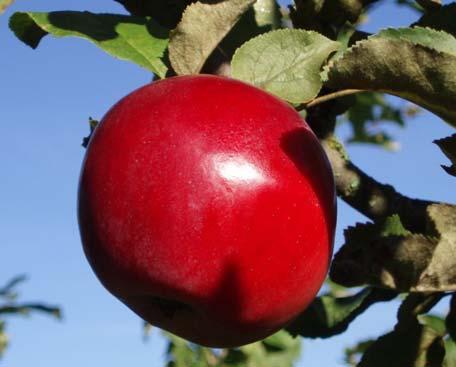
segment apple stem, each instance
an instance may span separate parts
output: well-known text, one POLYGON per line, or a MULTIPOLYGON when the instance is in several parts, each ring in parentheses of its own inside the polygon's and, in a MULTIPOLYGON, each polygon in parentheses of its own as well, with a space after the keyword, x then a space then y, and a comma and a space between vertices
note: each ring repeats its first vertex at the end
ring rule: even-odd
POLYGON ((300 110, 307 109, 328 101, 331 100, 349 95, 355 94, 363 92, 367 92, 367 90, 353 89, 345 89, 347 90, 342 90, 327 94, 316 98, 306 104, 303 104, 297 108, 300 110))

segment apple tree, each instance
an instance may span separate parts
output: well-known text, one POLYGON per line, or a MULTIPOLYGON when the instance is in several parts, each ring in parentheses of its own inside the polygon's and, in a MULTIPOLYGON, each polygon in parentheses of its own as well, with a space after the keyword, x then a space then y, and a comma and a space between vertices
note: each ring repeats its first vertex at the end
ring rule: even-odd
MULTIPOLYGON (((352 161, 335 133, 336 123, 350 124, 353 134, 348 143, 376 144, 387 149, 394 148, 394 138, 379 129, 372 131, 371 126, 387 121, 402 125, 422 109, 430 111, 452 126, 456 125, 456 3, 443 6, 439 0, 396 0, 397 5, 416 9, 416 21, 408 27, 382 30, 374 35, 359 31, 359 23, 380 0, 296 0, 286 8, 273 0, 166 1, 118 0, 130 14, 97 14, 71 11, 15 13, 10 20, 11 29, 21 41, 35 49, 44 36, 84 38, 114 57, 132 62, 150 71, 154 79, 205 73, 228 76, 252 84, 269 92, 289 103, 305 118, 320 141, 332 165, 338 197, 371 220, 346 228, 344 244, 334 256, 325 292, 282 331, 260 342, 234 349, 215 350, 199 347, 169 334, 168 366, 290 366, 299 354, 299 338, 327 338, 344 332, 356 318, 374 304, 401 298, 396 327, 387 334, 349 346, 346 352, 347 364, 364 367, 387 366, 456 366, 456 259, 456 208, 453 204, 412 198, 368 175, 352 161), (434 316, 430 310, 445 297, 451 298, 448 315, 434 316), (387 95, 397 96, 419 107, 399 108, 391 103, 387 95)), ((456 176, 456 134, 434 142, 451 162, 442 167, 448 175, 456 176)), ((97 123, 91 119, 92 129, 97 123)))

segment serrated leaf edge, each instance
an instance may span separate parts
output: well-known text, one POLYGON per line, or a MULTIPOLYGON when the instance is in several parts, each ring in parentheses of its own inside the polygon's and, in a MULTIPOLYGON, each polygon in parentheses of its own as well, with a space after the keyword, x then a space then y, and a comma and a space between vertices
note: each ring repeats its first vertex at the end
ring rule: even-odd
MULTIPOLYGON (((454 38, 456 44, 456 38, 451 34, 447 32, 434 29, 429 27, 414 26, 412 27, 390 28, 386 28, 382 29, 377 33, 370 36, 366 39, 359 40, 349 48, 344 51, 340 56, 335 59, 331 59, 323 68, 322 72, 320 73, 323 83, 327 82, 329 79, 329 74, 331 70, 338 62, 343 60, 348 54, 353 53, 356 49, 360 49, 367 43, 372 40, 379 39, 389 39, 381 35, 383 32, 391 30, 398 31, 405 29, 425 29, 433 33, 440 34, 444 34, 454 38)), ((437 54, 448 55, 456 58, 456 54, 448 53, 427 46, 417 42, 414 42, 411 40, 403 38, 389 38, 391 41, 400 41, 405 42, 424 49, 437 53, 437 54)))

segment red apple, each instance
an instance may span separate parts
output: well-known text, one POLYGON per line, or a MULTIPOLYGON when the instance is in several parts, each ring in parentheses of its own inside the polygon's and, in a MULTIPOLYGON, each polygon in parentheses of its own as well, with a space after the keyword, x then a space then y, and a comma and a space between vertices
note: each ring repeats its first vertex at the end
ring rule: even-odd
POLYGON ((196 343, 213 347, 232 347, 260 340, 277 331, 298 315, 315 297, 325 278, 332 252, 336 210, 333 176, 323 149, 309 127, 292 107, 264 91, 232 79, 201 75, 170 78, 144 86, 122 99, 109 111, 95 131, 88 148, 82 170, 79 189, 79 223, 85 253, 94 271, 107 289, 146 321, 196 343))

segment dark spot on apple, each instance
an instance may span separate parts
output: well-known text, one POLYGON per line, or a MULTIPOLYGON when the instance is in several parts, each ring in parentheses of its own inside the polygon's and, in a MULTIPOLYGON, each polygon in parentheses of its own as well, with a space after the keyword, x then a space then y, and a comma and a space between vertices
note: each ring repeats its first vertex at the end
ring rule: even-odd
POLYGON ((151 298, 152 302, 158 307, 165 317, 170 319, 173 318, 176 312, 184 311, 193 311, 193 308, 189 305, 185 303, 178 301, 170 299, 155 296, 151 298))

